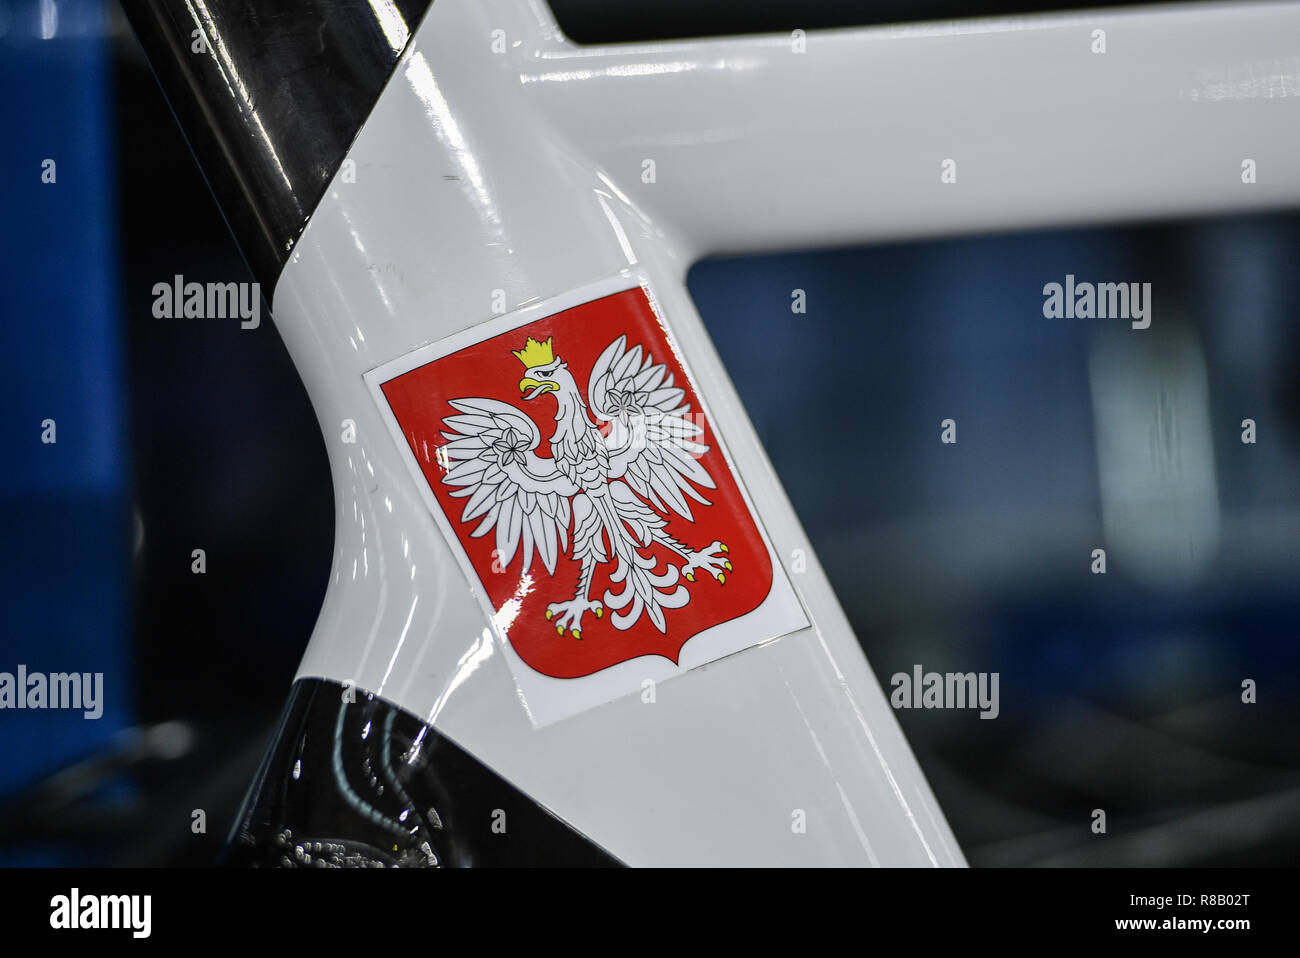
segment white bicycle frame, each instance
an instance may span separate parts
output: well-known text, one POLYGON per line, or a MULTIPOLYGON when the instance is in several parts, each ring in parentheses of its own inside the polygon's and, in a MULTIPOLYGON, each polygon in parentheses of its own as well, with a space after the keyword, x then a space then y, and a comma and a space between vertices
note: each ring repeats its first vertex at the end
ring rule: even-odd
POLYGON ((436 0, 417 31, 391 12, 392 44, 406 51, 274 289, 274 316, 320 416, 335 479, 337 538, 330 590, 299 675, 353 682, 416 713, 628 864, 962 864, 962 856, 796 519, 685 289, 688 267, 710 254, 1271 208, 1300 203, 1300 4, 1217 5, 585 48, 566 41, 542 0, 436 0), (789 572, 812 626, 667 681, 651 706, 634 693, 551 725, 535 726, 466 580, 399 455, 362 376, 392 359, 490 320, 497 295, 514 311, 634 268, 647 276, 778 557, 807 556, 807 570, 789 572), (1243 183, 1244 162, 1253 160, 1258 182, 1243 183), (355 423, 355 444, 340 439, 343 423, 355 423))

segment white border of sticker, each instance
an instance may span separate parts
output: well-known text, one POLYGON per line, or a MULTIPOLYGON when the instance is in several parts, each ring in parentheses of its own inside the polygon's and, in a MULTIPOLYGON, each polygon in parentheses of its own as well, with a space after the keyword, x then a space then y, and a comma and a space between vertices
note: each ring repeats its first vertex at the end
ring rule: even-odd
POLYGON ((721 435, 700 389, 654 295, 644 271, 627 269, 597 282, 521 308, 416 349, 365 373, 363 378, 424 501, 466 577, 499 649, 504 651, 526 710, 534 726, 544 726, 641 690, 646 679, 657 683, 738 652, 806 628, 810 624, 721 435), (641 286, 664 331, 669 346, 691 384, 715 440, 767 550, 772 570, 772 583, 766 598, 755 610, 697 633, 683 645, 676 665, 660 655, 642 655, 580 678, 560 679, 539 673, 523 662, 511 646, 497 612, 480 581, 479 575, 440 505, 381 388, 384 383, 462 349, 577 306, 641 286))

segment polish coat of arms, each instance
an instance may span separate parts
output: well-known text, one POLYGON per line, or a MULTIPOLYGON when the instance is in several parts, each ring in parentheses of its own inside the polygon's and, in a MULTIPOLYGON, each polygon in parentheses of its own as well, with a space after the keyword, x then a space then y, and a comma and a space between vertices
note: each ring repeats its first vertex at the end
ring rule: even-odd
POLYGON ((525 667, 550 679, 579 680, 643 656, 657 656, 671 675, 688 643, 699 635, 703 662, 808 624, 753 514, 653 303, 641 284, 538 317, 504 317, 463 346, 467 338, 428 347, 441 355, 418 353, 368 376, 426 485, 425 496, 484 597, 493 621, 525 667))

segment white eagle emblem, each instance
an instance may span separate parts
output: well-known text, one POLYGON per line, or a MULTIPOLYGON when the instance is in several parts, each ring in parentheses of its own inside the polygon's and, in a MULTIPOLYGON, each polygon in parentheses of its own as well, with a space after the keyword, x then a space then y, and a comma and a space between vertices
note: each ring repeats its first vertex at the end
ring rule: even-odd
POLYGON ((669 536, 664 529, 673 513, 693 523, 690 500, 709 506, 697 487, 714 489, 714 482, 699 460, 710 448, 698 441, 704 429, 692 419, 689 402, 664 364, 658 364, 640 344, 628 350, 626 335, 618 337, 602 352, 591 370, 585 398, 566 363, 553 353, 552 337, 541 343, 529 336, 523 349, 512 351, 526 369, 518 384, 525 402, 552 395, 556 404, 549 459, 536 454, 542 437, 531 417, 512 404, 484 397, 449 400, 458 414, 444 417, 446 445, 439 450, 447 484, 458 488, 450 495, 467 498, 460 521, 481 520, 470 535, 480 538, 495 529, 496 559, 504 568, 520 553, 525 573, 537 555, 553 577, 558 556, 566 552, 582 565, 573 599, 549 603, 545 614, 559 632, 581 640, 585 612, 600 618, 608 607, 612 624, 621 631, 631 628, 644 613, 661 633, 666 632, 665 610, 687 606, 691 594, 680 578, 693 582, 700 569, 724 583, 732 568, 726 544, 716 541, 697 551, 669 536), (600 602, 590 596, 595 569, 602 563, 614 563, 609 579, 620 591, 606 590, 600 602), (664 546, 675 557, 660 572, 652 545, 664 546))

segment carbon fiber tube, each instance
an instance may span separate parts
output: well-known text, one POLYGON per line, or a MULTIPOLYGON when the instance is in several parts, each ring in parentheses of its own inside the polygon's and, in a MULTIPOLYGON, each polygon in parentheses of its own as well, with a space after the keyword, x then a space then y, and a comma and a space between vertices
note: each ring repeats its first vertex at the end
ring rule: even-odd
POLYGON ((124 9, 240 248, 268 295, 297 239, 373 105, 431 0, 394 0, 380 4, 318 0, 193 0, 184 4, 165 0, 123 0, 124 9))

